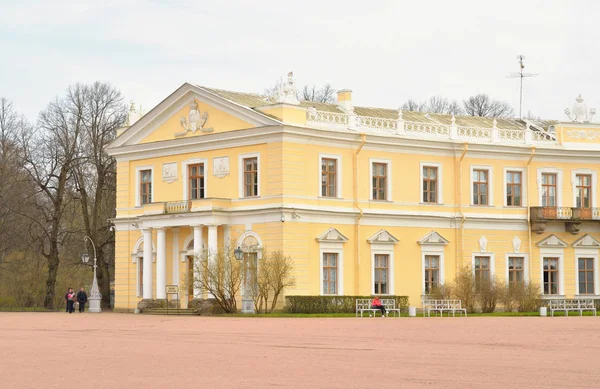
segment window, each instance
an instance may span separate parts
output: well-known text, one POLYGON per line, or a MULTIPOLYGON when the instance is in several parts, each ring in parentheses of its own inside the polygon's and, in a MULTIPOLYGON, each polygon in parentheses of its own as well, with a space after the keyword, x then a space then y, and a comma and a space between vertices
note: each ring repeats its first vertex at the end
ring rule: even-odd
POLYGON ((559 278, 559 267, 558 269, 559 262, 559 258, 543 258, 543 293, 546 295, 558 294, 559 278))
POLYGON ((591 199, 592 179, 591 175, 587 174, 576 174, 576 207, 579 208, 586 208, 586 209, 591 207, 591 199))
POLYGON ((425 292, 426 294, 430 293, 433 289, 439 287, 439 275, 440 261, 440 257, 436 255, 426 255, 424 261, 424 270, 425 280, 424 278, 425 292))
POLYGON ((152 202, 152 170, 141 170, 139 174, 140 174, 140 204, 148 204, 152 202))
POLYGON ((508 171, 506 174, 506 206, 522 206, 522 173, 517 171, 508 171))
POLYGON ((594 258, 578 258, 578 270, 579 294, 594 294, 594 258))
POLYGON ((323 253, 323 294, 338 294, 337 288, 338 282, 337 276, 338 272, 338 253, 323 253))
POLYGON ((198 164, 188 165, 189 195, 189 199, 200 199, 205 198, 204 172, 204 164, 198 164))
POLYGON ((337 160, 332 158, 321 158, 321 196, 328 197, 336 197, 337 164, 337 160))
POLYGON ((489 171, 487 170, 475 169, 472 171, 473 191, 473 205, 488 205, 488 197, 489 187, 488 189, 489 171))
POLYGON ((509 286, 520 284, 524 281, 524 258, 520 257, 508 257, 508 280, 509 286))
POLYGON ((437 195, 438 169, 437 167, 423 166, 422 171, 422 180, 423 186, 422 201, 425 203, 437 203, 438 201, 437 195))
POLYGON ((541 190, 542 194, 542 206, 547 207, 557 207, 557 173, 542 173, 542 186, 541 190))
POLYGON ((244 179, 244 197, 251 197, 258 196, 258 157, 252 157, 243 159, 244 179))
POLYGON ((374 254, 374 267, 375 265, 374 272, 375 277, 374 294, 389 294, 388 283, 388 276, 389 256, 386 254, 374 254))
POLYGON ((383 163, 372 163, 372 200, 386 200, 387 198, 386 192, 387 170, 387 164, 383 163))
POLYGON ((490 257, 485 256, 475 256, 474 261, 475 282, 476 290, 480 290, 483 283, 490 280, 490 257))

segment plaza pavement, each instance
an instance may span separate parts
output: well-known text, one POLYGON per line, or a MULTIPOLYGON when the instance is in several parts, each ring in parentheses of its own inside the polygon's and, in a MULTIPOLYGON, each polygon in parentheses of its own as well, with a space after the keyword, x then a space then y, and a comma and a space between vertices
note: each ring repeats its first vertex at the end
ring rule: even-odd
POLYGON ((249 318, 150 316, 112 313, 90 314, 62 313, 0 313, 0 388, 68 389, 73 388, 99 389, 202 388, 534 388, 600 388, 600 317, 555 317, 391 318, 249 318))

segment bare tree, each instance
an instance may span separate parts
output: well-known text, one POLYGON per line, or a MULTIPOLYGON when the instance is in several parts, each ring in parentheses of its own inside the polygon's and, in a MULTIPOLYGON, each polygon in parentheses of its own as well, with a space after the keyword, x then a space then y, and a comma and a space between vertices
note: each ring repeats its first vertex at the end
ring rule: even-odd
POLYGON ((515 113, 509 103, 491 99, 487 94, 479 94, 474 96, 470 96, 468 99, 463 101, 465 113, 470 116, 506 118, 510 117, 515 113))
POLYGON ((317 87, 316 85, 309 86, 305 85, 302 89, 300 100, 304 101, 308 101, 325 103, 329 103, 331 104, 336 103, 335 89, 333 89, 329 83, 327 83, 321 87, 317 87))
POLYGON ((286 256, 280 251, 268 252, 265 250, 257 270, 256 285, 255 292, 253 296, 256 312, 271 313, 276 307, 278 300, 285 288, 292 287, 295 285, 295 278, 293 275, 293 261, 290 256, 286 256))
POLYGON ((414 100, 410 99, 404 103, 401 107, 401 110, 406 111, 422 112, 426 110, 426 103, 424 102, 419 103, 414 100))

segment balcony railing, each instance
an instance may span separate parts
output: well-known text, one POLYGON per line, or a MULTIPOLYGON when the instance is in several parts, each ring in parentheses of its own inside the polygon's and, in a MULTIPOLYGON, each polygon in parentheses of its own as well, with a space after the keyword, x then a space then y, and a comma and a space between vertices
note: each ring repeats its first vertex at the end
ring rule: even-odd
POLYGON ((586 208, 564 207, 531 207, 531 221, 577 221, 596 220, 600 220, 600 208, 586 208))
POLYGON ((191 201, 187 200, 182 200, 180 201, 166 202, 165 205, 165 213, 180 213, 189 212, 191 207, 191 201))

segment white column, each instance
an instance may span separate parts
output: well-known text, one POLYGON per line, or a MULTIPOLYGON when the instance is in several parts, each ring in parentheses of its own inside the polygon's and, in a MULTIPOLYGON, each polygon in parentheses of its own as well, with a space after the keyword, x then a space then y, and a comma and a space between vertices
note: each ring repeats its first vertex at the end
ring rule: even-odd
POLYGON ((208 228, 208 245, 209 259, 213 262, 218 250, 217 235, 217 225, 209 225, 208 228))
POLYGON ((152 299, 152 286, 153 278, 152 255, 153 257, 152 248, 152 228, 146 228, 142 230, 143 232, 143 299, 152 299))
POLYGON ((223 228, 223 244, 225 251, 228 251, 231 244, 231 225, 224 225, 223 228))
POLYGON ((198 298, 201 297, 201 291, 198 287, 197 289, 195 280, 200 276, 198 273, 200 269, 200 264, 202 252, 203 241, 203 237, 202 233, 203 227, 202 225, 194 225, 194 255, 193 259, 194 263, 193 268, 193 280, 190 281, 194 283, 194 298, 198 298))
POLYGON ((172 284, 179 286, 180 282, 180 274, 179 243, 179 229, 180 228, 176 227, 172 229, 172 243, 173 247, 172 262, 173 269, 172 280, 172 284))
POLYGON ((157 299, 166 299, 166 236, 166 232, 165 228, 157 228, 157 259, 156 263, 157 269, 156 274, 157 272, 156 287, 157 285, 156 296, 157 299))

